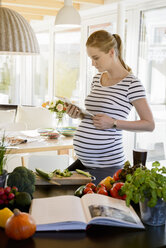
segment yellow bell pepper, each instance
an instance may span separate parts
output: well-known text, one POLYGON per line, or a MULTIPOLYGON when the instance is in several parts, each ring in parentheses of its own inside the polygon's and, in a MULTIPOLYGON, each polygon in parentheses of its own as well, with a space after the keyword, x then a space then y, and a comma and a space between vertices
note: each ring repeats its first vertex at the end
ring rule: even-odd
POLYGON ((99 184, 102 184, 106 187, 107 191, 111 189, 113 185, 114 181, 112 177, 110 176, 108 176, 102 180, 99 184))

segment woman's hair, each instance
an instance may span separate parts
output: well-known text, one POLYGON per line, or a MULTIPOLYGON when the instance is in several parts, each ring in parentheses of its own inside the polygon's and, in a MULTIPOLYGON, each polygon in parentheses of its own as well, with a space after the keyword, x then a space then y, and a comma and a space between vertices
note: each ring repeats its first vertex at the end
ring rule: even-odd
POLYGON ((91 34, 88 38, 87 43, 86 41, 86 46, 98 48, 102 51, 106 53, 108 53, 112 47, 113 49, 114 47, 115 52, 124 68, 131 73, 132 72, 130 67, 126 65, 124 61, 123 62, 122 53, 122 42, 120 36, 117 34, 111 34, 108 32, 104 30, 100 30, 91 34))

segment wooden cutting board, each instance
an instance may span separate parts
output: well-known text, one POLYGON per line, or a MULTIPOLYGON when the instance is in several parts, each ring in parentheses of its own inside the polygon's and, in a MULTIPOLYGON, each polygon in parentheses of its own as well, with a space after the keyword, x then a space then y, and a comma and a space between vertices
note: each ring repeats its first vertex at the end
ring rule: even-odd
POLYGON ((36 175, 36 183, 34 184, 39 185, 49 185, 53 184, 58 185, 83 185, 92 181, 92 178, 87 177, 81 174, 79 174, 76 172, 72 172, 73 174, 69 177, 56 177, 56 176, 52 178, 53 179, 46 181, 48 180, 43 179, 40 177, 36 175))

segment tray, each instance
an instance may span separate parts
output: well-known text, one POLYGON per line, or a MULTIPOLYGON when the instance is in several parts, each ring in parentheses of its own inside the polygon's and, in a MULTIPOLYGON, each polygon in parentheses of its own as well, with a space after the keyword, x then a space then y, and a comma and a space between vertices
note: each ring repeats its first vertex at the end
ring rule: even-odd
POLYGON ((54 176, 51 180, 47 180, 43 179, 37 175, 36 176, 36 181, 35 185, 52 185, 50 184, 57 185, 83 185, 92 181, 92 178, 87 177, 81 174, 79 174, 76 172, 71 172, 74 174, 69 177, 60 177, 62 178, 54 176))

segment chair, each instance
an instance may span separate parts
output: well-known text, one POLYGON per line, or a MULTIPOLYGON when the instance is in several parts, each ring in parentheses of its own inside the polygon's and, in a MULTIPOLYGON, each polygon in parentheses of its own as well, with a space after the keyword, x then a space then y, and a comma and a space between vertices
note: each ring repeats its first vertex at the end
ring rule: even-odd
POLYGON ((7 123, 2 125, 1 123, 0 128, 6 131, 19 131, 22 130, 20 131, 27 130, 27 126, 25 122, 21 122, 15 123, 16 122, 12 123, 7 123))
POLYGON ((30 156, 29 154, 26 160, 25 157, 22 157, 22 166, 24 166, 33 171, 35 171, 35 168, 39 168, 45 171, 50 172, 55 171, 53 170, 58 169, 63 170, 69 166, 69 156, 65 154, 66 155, 58 155, 50 154, 52 155, 38 154, 31 154, 30 156))

